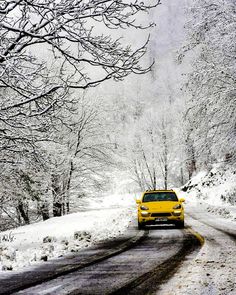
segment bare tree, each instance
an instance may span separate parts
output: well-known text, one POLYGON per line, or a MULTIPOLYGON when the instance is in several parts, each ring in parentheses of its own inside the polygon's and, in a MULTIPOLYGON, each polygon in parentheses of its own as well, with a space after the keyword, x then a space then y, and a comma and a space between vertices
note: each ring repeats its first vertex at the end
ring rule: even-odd
POLYGON ((132 148, 131 163, 131 168, 134 178, 141 190, 150 189, 154 190, 158 188, 163 188, 167 189, 170 182, 170 177, 173 163, 175 159, 173 149, 173 133, 171 130, 171 120, 167 118, 168 114, 164 112, 162 115, 156 113, 153 118, 149 113, 149 118, 145 120, 145 123, 141 122, 142 126, 137 132, 136 138, 134 140, 132 148))
POLYGON ((215 162, 224 161, 234 164, 236 159, 235 150, 235 128, 236 124, 235 93, 235 45, 234 41, 236 36, 235 33, 235 1, 231 0, 211 0, 209 1, 203 0, 193 2, 193 6, 189 12, 189 22, 186 26, 189 34, 189 38, 180 55, 180 60, 190 51, 194 49, 195 56, 193 64, 192 71, 189 73, 185 89, 188 95, 188 99, 184 118, 187 132, 187 150, 189 151, 190 175, 198 168, 210 169, 215 162))
MULTIPOLYGON (((50 163, 48 171, 51 172, 51 184, 53 199, 53 213, 55 217, 70 212, 70 196, 77 194, 77 196, 83 192, 85 188, 89 189, 93 186, 97 186, 99 177, 101 181, 105 177, 104 173, 113 162, 111 157, 113 145, 105 140, 107 127, 105 118, 106 114, 102 106, 99 107, 92 102, 87 102, 86 99, 79 99, 73 114, 69 109, 67 115, 64 111, 64 117, 54 139, 54 143, 49 147, 45 145, 45 152, 50 163)), ((93 187, 93 191, 97 190, 93 187)))
MULTIPOLYGON (((90 0, 86 1, 48 0, 15 0, 0 2, 0 164, 6 172, 3 178, 7 180, 8 186, 0 192, 1 204, 6 204, 8 191, 10 192, 11 204, 3 214, 9 214, 14 221, 19 223, 22 218, 27 222, 27 203, 31 198, 32 192, 28 194, 24 204, 19 206, 16 213, 14 208, 16 197, 10 187, 14 180, 11 176, 16 172, 15 166, 21 170, 24 175, 36 180, 32 173, 33 167, 37 166, 38 172, 42 177, 41 181, 47 183, 43 189, 37 189, 42 195, 37 202, 38 211, 46 220, 49 216, 49 207, 51 200, 49 196, 48 184, 49 180, 55 202, 59 199, 58 212, 69 211, 69 202, 70 191, 75 188, 75 178, 85 181, 91 179, 98 184, 101 171, 102 163, 108 163, 109 158, 107 145, 97 140, 102 128, 96 120, 94 110, 87 110, 83 115, 78 109, 78 120, 68 121, 75 113, 75 107, 84 90, 91 87, 95 87, 104 81, 111 80, 119 81, 131 74, 146 74, 150 69, 150 64, 146 65, 142 61, 147 49, 148 39, 142 45, 132 48, 125 37, 126 31, 149 28, 152 24, 142 25, 142 15, 158 5, 161 1, 149 1, 149 4, 136 0, 128 2, 124 0, 90 0), (59 159, 54 162, 49 154, 54 148, 54 157, 59 159), (77 97, 72 95, 76 90, 81 91, 77 97), (60 148, 63 152, 60 158, 60 148), (66 202, 67 210, 63 207, 66 202), (70 134, 71 138, 64 136, 70 134)), ((23 181, 20 185, 22 189, 31 182, 23 181)), ((28 188, 34 188, 32 183, 28 188)), ((12 186, 17 191, 16 186, 12 186)))
POLYGON ((130 74, 142 74, 150 71, 150 66, 142 67, 140 60, 146 52, 147 42, 139 48, 134 49, 123 44, 121 38, 111 37, 117 29, 144 29, 149 27, 153 24, 142 25, 136 21, 136 17, 157 6, 160 0, 149 5, 137 0, 129 2, 121 0, 73 1, 59 0, 26 0, 24 1, 6 1, 0 5, 0 87, 2 91, 0 106, 0 135, 4 141, 1 148, 18 151, 20 146, 23 150, 25 145, 29 147, 39 134, 47 128, 49 122, 56 114, 55 110, 65 105, 68 92, 74 89, 83 89, 96 86, 104 81, 111 79, 118 81, 130 74))

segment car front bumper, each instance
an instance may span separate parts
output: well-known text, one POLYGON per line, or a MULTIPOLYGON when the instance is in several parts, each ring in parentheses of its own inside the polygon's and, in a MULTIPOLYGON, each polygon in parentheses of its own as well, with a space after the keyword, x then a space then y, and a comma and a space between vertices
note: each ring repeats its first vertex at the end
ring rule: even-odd
POLYGON ((172 212, 170 215, 171 216, 158 216, 158 214, 155 214, 155 216, 149 216, 145 217, 141 215, 141 212, 138 216, 138 219, 139 223, 150 225, 157 224, 174 224, 179 222, 183 222, 184 220, 184 214, 182 211, 181 214, 178 216, 174 216, 172 212))

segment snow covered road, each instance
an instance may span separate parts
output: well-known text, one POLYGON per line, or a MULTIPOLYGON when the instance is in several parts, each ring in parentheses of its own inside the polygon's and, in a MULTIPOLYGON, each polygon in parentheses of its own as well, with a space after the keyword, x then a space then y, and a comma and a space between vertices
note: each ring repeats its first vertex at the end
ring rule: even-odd
POLYGON ((205 240, 204 244, 198 253, 193 253, 187 257, 173 277, 154 294, 163 295, 193 295, 236 295, 236 237, 235 233, 236 227, 236 223, 222 218, 216 218, 209 214, 202 212, 199 207, 197 208, 192 207, 190 212, 191 216, 187 216, 187 224, 202 235, 205 240))
POLYGON ((155 291, 158 285, 169 277, 178 266, 187 254, 192 252, 194 249, 199 248, 199 240, 187 230, 179 230, 172 226, 156 226, 147 230, 148 236, 130 248, 104 260, 68 274, 30 288, 25 289, 15 294, 53 294, 57 295, 62 294, 146 294, 146 291, 155 291))
MULTIPOLYGON (((84 216, 96 217, 91 224, 95 224, 99 220, 104 220, 103 224, 110 234, 110 238, 104 234, 105 241, 100 240, 92 248, 81 249, 76 253, 57 259, 52 259, 35 267, 26 268, 25 271, 2 272, 0 278, 0 294, 23 294, 27 295, 48 294, 108 294, 119 295, 128 294, 193 295, 236 295, 235 279, 236 273, 236 262, 235 258, 236 248, 236 223, 233 219, 219 217, 207 212, 206 207, 199 204, 192 203, 187 200, 186 209, 186 228, 182 230, 177 229, 173 226, 157 226, 148 228, 144 231, 138 231, 136 221, 135 205, 127 205, 129 209, 121 208, 114 209, 114 204, 110 209, 105 206, 99 211, 93 208, 84 209, 84 216), (117 209, 117 217, 111 224, 107 223, 111 214, 114 218, 117 209), (123 229, 123 235, 114 239, 116 227, 116 234, 123 229), (123 227, 117 226, 122 215, 123 227), (124 230, 128 224, 128 230, 124 230)), ((75 219, 76 215, 64 216, 61 220, 49 221, 54 225, 64 223, 70 218, 75 219)), ((73 231, 79 227, 70 222, 70 227, 73 231)), ((31 226, 24 228, 30 230, 31 226)), ((82 216, 80 212, 80 221, 82 216)))

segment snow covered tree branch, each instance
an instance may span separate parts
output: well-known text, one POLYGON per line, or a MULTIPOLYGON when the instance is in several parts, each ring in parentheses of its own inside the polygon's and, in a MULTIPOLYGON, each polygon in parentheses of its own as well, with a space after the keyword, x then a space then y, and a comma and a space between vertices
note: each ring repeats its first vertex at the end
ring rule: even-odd
POLYGON ((149 72, 151 65, 142 65, 141 60, 146 52, 148 40, 138 48, 132 48, 122 37, 121 29, 125 34, 125 30, 146 29, 154 24, 143 25, 140 16, 160 4, 160 0, 143 2, 137 0, 129 2, 122 0, 93 0, 83 1, 79 0, 71 1, 62 0, 58 1, 52 0, 25 0, 23 1, 8 1, 0 5, 0 123, 1 127, 0 134, 5 143, 0 148, 5 148, 15 142, 20 138, 36 139, 39 133, 50 128, 51 118, 56 117, 55 110, 64 107, 68 107, 68 94, 75 89, 84 89, 95 86, 107 80, 113 79, 118 82, 130 74, 143 74, 149 72))
POLYGON ((187 134, 187 138, 193 143, 190 150, 194 151, 193 162, 196 170, 196 159, 199 167, 203 166, 209 169, 214 162, 227 160, 235 163, 236 158, 235 149, 236 119, 235 115, 236 111, 235 106, 235 46, 234 42, 236 29, 235 24, 235 1, 229 0, 225 1, 219 0, 212 0, 210 1, 203 0, 199 1, 195 1, 194 5, 189 12, 189 22, 187 25, 189 36, 189 42, 183 47, 179 56, 181 60, 190 50, 194 50, 195 54, 195 58, 192 71, 188 76, 186 87, 189 97, 187 104, 187 109, 185 117, 185 121, 191 134, 187 134))

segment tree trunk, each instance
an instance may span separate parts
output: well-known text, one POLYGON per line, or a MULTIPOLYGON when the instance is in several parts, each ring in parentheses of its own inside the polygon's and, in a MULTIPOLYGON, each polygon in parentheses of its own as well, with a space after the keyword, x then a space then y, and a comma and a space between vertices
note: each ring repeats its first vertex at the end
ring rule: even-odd
POLYGON ((20 214, 20 215, 23 219, 25 224, 29 224, 30 223, 29 220, 28 212, 24 209, 24 205, 22 201, 18 201, 18 205, 17 208, 20 214))
POLYGON ((191 159, 188 161, 187 166, 189 177, 190 180, 193 174, 196 170, 196 164, 195 153, 194 148, 191 144, 191 151, 190 149, 191 159))
POLYGON ((48 204, 47 202, 46 202, 42 204, 40 210, 41 208, 41 212, 43 220, 44 221, 50 218, 48 204))
POLYGON ((181 167, 180 172, 180 177, 181 185, 184 185, 185 181, 184 183, 184 178, 183 167, 181 167))
POLYGON ((168 155, 169 153, 167 139, 166 130, 163 124, 163 133, 162 138, 163 136, 164 150, 164 186, 166 190, 168 187, 168 155))
POLYGON ((53 204, 53 216, 55 217, 62 216, 62 203, 54 201, 53 204))
POLYGON ((17 205, 16 210, 18 223, 20 226, 22 224, 21 215, 18 207, 17 205))
POLYGON ((70 211, 70 191, 71 183, 72 175, 74 171, 74 167, 73 160, 71 160, 70 165, 70 167, 68 179, 66 189, 65 195, 66 197, 66 203, 65 201, 66 209, 66 213, 68 214, 70 211))
POLYGON ((153 189, 156 190, 156 172, 154 167, 153 171, 154 169, 153 174, 153 189))
POLYGON ((164 187, 166 191, 168 187, 168 166, 166 162, 164 169, 164 187))
POLYGON ((70 205, 69 198, 66 203, 66 213, 68 214, 70 211, 70 205))
POLYGON ((52 175, 52 185, 53 203, 53 216, 55 217, 62 216, 62 201, 60 184, 59 177, 58 175, 52 175))

